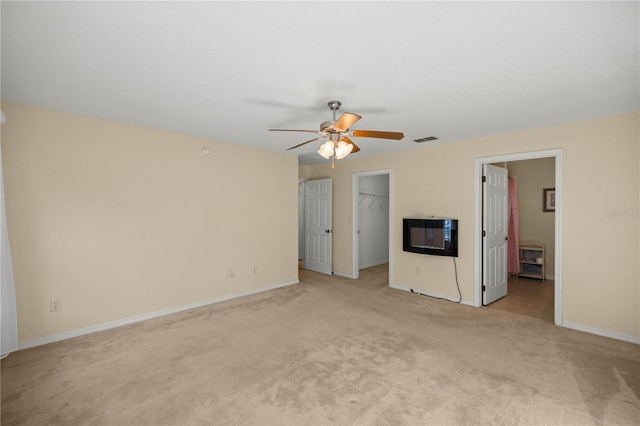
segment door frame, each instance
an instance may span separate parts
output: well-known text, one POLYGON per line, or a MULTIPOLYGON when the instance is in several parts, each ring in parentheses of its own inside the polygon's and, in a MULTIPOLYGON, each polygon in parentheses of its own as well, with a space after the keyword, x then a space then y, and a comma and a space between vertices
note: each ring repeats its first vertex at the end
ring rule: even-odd
POLYGON ((358 233, 359 225, 359 177, 382 175, 388 175, 389 183, 389 248, 389 284, 391 281, 393 263, 392 258, 393 226, 393 177, 391 168, 364 172, 356 172, 352 174, 352 239, 352 274, 351 278, 355 279, 359 279, 359 237, 358 233))
POLYGON ((483 262, 482 243, 482 199, 483 195, 482 174, 483 164, 527 160, 551 157, 555 159, 555 187, 556 201, 554 238, 555 256, 554 285, 554 323, 560 327, 563 321, 562 316, 562 249, 563 173, 563 149, 550 149, 545 150, 498 155, 497 156, 474 158, 474 165, 474 259, 474 306, 478 307, 482 306, 482 266, 483 262))

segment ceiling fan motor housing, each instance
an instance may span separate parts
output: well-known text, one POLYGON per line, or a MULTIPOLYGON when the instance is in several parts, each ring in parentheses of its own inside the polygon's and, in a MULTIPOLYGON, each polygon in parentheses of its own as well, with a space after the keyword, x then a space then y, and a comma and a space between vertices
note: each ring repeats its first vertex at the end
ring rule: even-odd
POLYGON ((329 120, 331 121, 326 121, 321 123, 320 126, 320 130, 321 132, 330 131, 333 127, 336 121, 334 120, 329 120))

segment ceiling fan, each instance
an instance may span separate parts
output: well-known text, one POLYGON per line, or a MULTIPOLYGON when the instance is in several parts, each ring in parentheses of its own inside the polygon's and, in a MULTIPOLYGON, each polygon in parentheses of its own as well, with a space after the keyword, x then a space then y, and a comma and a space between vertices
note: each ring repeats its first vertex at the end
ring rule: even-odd
POLYGON ((333 113, 333 120, 322 122, 319 131, 313 130, 277 129, 269 129, 269 131, 303 132, 320 134, 321 135, 286 149, 291 150, 320 139, 328 138, 328 141, 323 144, 318 151, 321 156, 327 159, 331 158, 338 159, 344 158, 351 153, 360 152, 360 148, 348 137, 365 137, 398 140, 400 140, 404 137, 403 133, 399 132, 364 130, 348 130, 352 125, 362 118, 361 116, 350 112, 344 112, 336 121, 336 112, 342 104, 341 101, 333 100, 327 103, 328 107, 333 113))

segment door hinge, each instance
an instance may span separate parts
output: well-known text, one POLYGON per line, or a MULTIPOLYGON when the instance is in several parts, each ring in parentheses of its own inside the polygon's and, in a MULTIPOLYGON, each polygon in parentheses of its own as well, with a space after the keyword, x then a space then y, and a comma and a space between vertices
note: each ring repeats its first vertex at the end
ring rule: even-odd
POLYGON ((486 232, 484 229, 482 232, 482 236, 485 237, 486 237, 486 232))
POLYGON ((485 183, 486 181, 486 176, 483 175, 482 178, 482 182, 485 183))
POLYGON ((486 291, 486 287, 484 284, 482 287, 482 291, 486 291))

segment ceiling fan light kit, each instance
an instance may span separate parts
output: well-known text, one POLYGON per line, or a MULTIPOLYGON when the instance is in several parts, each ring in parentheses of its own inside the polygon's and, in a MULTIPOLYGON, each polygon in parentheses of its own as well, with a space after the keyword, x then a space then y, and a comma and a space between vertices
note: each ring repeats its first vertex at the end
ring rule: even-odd
POLYGON ((330 159, 330 158, 334 153, 334 146, 332 141, 328 141, 323 144, 317 152, 323 157, 326 159, 330 159))
POLYGON ((344 158, 352 152, 353 148, 353 144, 351 144, 343 140, 339 141, 341 142, 338 142, 335 148, 335 153, 336 159, 340 160, 344 158))
POLYGON ((286 150, 291 150, 320 139, 328 138, 329 140, 323 143, 317 153, 326 159, 332 159, 332 167, 334 167, 333 159, 341 160, 350 154, 360 151, 360 148, 347 137, 366 137, 397 140, 401 140, 404 136, 401 132, 362 130, 349 131, 349 128, 355 123, 363 117, 353 113, 345 112, 336 121, 336 112, 342 104, 341 101, 333 100, 327 103, 328 107, 333 113, 333 120, 320 123, 320 131, 308 130, 278 129, 268 129, 272 131, 307 132, 320 134, 321 136, 311 139, 291 147, 286 150))
POLYGON ((326 159, 330 159, 333 155, 334 157, 339 160, 344 158, 352 152, 354 147, 353 143, 346 138, 340 138, 340 135, 336 133, 330 133, 329 136, 329 140, 323 144, 317 152, 326 159))

